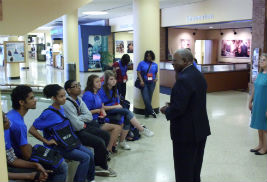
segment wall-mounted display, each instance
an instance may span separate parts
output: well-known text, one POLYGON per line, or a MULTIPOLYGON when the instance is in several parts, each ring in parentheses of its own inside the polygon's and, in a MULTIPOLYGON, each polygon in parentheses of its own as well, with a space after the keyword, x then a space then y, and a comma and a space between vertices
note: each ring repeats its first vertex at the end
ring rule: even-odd
POLYGON ((221 45, 221 56, 224 57, 231 57, 242 58, 246 58, 250 57, 251 40, 247 39, 249 40, 222 40, 221 45))
POLYGON ((0 66, 4 66, 4 45, 2 44, 0 44, 0 66))
POLYGON ((133 53, 133 41, 127 41, 127 53, 133 53))
POLYGON ((256 79, 258 74, 258 66, 259 60, 260 56, 259 58, 260 53, 260 49, 259 48, 255 48, 253 52, 252 63, 252 75, 251 80, 253 84, 256 79))
POLYGON ((23 41, 5 41, 4 44, 5 56, 7 64, 8 63, 20 63, 25 62, 25 56, 24 58, 25 52, 25 42, 23 41))
POLYGON ((116 53, 124 53, 124 42, 121 40, 116 40, 115 43, 116 49, 116 53))
POLYGON ((190 48, 191 44, 191 41, 188 39, 181 39, 181 49, 190 48))
POLYGON ((102 70, 101 61, 102 43, 102 39, 104 38, 100 35, 90 35, 88 39, 88 68, 90 71, 97 70, 102 70))

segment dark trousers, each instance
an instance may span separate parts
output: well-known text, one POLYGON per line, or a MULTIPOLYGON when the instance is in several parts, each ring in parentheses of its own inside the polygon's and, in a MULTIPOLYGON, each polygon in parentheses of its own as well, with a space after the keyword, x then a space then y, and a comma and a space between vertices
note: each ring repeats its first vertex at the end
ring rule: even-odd
POLYGON ((120 97, 121 95, 124 99, 126 95, 126 83, 121 82, 117 82, 117 87, 120 97))
POLYGON ((204 153, 205 146, 206 142, 206 139, 203 140, 199 142, 177 142, 173 141, 173 150, 174 164, 175 172, 176 182, 200 182, 201 180, 200 176, 204 153))
POLYGON ((153 109, 151 105, 153 93, 155 88, 155 82, 145 82, 145 84, 143 88, 141 90, 142 97, 145 105, 145 115, 148 115, 153 113, 153 109))
POLYGON ((83 145, 91 147, 94 149, 94 154, 95 164, 96 166, 100 166, 104 169, 108 169, 107 160, 107 156, 108 152, 106 148, 109 143, 110 137, 109 133, 106 131, 100 129, 94 121, 91 121, 94 123, 88 124, 86 128, 80 131, 76 132, 76 133, 83 145))

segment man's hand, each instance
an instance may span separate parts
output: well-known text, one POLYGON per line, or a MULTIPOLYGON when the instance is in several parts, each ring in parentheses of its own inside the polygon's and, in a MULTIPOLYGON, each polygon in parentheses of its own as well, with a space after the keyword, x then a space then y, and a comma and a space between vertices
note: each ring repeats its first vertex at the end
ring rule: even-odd
POLYGON ((50 140, 45 143, 50 146, 51 145, 58 145, 56 141, 53 139, 50 140))
POLYGON ((45 174, 44 175, 48 176, 48 175, 46 171, 41 164, 37 163, 35 163, 36 169, 41 172, 45 174))
POLYGON ((164 106, 160 108, 161 113, 165 114, 167 107, 168 106, 164 106))

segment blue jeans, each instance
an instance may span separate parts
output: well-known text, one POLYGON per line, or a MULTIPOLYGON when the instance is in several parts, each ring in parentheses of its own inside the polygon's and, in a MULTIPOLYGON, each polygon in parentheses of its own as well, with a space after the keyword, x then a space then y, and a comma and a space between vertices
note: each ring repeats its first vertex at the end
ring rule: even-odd
POLYGON ((94 158, 93 154, 89 149, 84 146, 81 145, 79 148, 71 150, 72 151, 61 151, 61 155, 62 154, 64 158, 71 160, 78 161, 80 162, 79 166, 77 168, 73 182, 85 182, 86 180, 90 181, 94 180, 95 175, 95 171, 94 158))
POLYGON ((123 129, 125 130, 129 130, 130 128, 130 121, 134 116, 134 114, 129 110, 125 108, 115 108, 117 109, 112 109, 107 111, 107 114, 113 114, 118 113, 124 116, 124 125, 123 129))
POLYGON ((145 82, 145 84, 143 88, 142 87, 141 92, 145 106, 145 115, 148 115, 153 113, 153 109, 151 105, 153 93, 155 88, 155 83, 154 81, 152 82, 145 82))
POLYGON ((49 174, 49 176, 47 180, 47 182, 65 182, 66 180, 67 175, 68 171, 68 166, 66 162, 64 160, 57 169, 53 170, 53 173, 51 174, 49 174))

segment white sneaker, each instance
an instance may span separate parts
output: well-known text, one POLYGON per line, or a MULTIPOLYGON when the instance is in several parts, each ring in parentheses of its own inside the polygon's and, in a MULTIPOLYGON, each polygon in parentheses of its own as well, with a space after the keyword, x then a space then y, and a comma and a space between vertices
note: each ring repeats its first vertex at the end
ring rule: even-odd
POLYGON ((131 150, 130 146, 124 141, 119 143, 120 148, 124 149, 125 150, 131 150))
POLYGON ((149 137, 153 136, 154 134, 152 131, 146 128, 144 128, 144 129, 141 133, 140 131, 141 134, 146 136, 149 137))
POLYGON ((102 168, 99 166, 95 166, 95 175, 98 176, 108 177, 110 175, 110 171, 108 170, 106 170, 102 168))
POLYGON ((113 169, 109 168, 108 171, 110 172, 109 177, 117 177, 117 174, 113 169))

